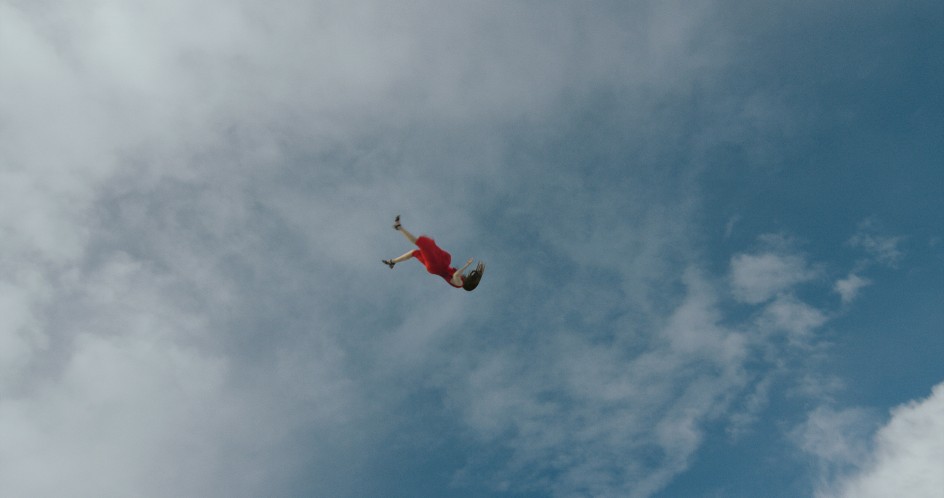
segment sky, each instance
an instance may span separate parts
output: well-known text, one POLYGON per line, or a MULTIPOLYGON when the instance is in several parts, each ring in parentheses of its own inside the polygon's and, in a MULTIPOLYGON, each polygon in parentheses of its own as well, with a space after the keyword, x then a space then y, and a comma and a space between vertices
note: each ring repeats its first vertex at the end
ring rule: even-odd
POLYGON ((938 497, 944 483, 944 161, 944 6, 934 1, 464 1, 166 0, 0 0, 0 495, 12 497, 242 496, 421 497, 938 497), (398 213, 407 230, 431 236, 459 262, 473 256, 489 265, 478 290, 452 289, 413 260, 389 269, 379 261, 411 249, 390 226, 398 213))

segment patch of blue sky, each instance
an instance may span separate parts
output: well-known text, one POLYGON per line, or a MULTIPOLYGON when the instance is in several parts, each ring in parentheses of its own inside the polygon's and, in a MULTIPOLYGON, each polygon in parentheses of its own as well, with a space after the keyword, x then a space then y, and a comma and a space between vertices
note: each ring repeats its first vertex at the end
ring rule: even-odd
MULTIPOLYGON (((706 223, 716 235, 707 237, 715 271, 723 271, 734 251, 749 250, 761 232, 785 233, 795 238, 810 261, 823 265, 826 273, 803 298, 835 315, 820 333, 829 361, 807 367, 841 378, 844 386, 829 395, 840 406, 870 406, 877 411, 928 395, 928 388, 944 379, 944 369, 936 359, 944 356, 944 315, 940 308, 944 270, 938 241, 944 225, 942 103, 941 31, 941 9, 887 8, 883 14, 838 15, 826 31, 820 18, 809 21, 819 28, 775 29, 768 47, 754 38, 747 67, 753 83, 788 93, 792 115, 816 117, 772 145, 778 158, 768 171, 734 146, 712 152, 711 161, 719 165, 704 175, 706 223), (893 268, 876 260, 850 240, 863 228, 897 240, 902 260, 893 268), (863 288, 848 310, 843 308, 829 281, 848 272, 861 272, 880 283, 863 288)), ((775 391, 750 434, 731 441, 716 427, 690 469, 658 496, 709 495, 714 488, 719 496, 792 496, 812 493, 809 463, 783 440, 783 428, 804 415, 775 391)))

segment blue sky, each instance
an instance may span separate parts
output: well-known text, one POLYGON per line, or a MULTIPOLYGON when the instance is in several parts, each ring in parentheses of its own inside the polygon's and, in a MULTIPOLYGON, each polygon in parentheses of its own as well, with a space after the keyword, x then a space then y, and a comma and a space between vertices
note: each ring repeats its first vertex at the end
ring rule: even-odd
POLYGON ((0 345, 0 496, 670 497, 809 496, 932 496, 944 486, 937 468, 944 455, 944 39, 944 9, 937 2, 453 2, 213 1, 207 2, 110 0, 22 2, 0 0, 0 345), (456 291, 412 261, 389 270, 379 262, 410 248, 390 226, 397 213, 411 232, 430 234, 459 261, 473 256, 488 262, 487 276, 473 293, 456 291))

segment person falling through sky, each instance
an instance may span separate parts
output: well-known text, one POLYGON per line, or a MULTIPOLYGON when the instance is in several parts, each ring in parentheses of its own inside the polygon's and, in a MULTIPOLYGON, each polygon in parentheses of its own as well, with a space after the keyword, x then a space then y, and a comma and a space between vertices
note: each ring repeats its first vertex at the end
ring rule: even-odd
POLYGON ((453 287, 473 291, 478 285, 485 270, 485 263, 480 261, 474 270, 470 271, 467 276, 463 273, 473 262, 475 258, 469 258, 463 267, 458 269, 451 266, 451 254, 437 246, 434 240, 428 236, 422 235, 418 238, 402 227, 399 216, 397 214, 393 228, 403 234, 410 242, 418 247, 396 258, 381 261, 392 269, 398 263, 414 258, 420 261, 426 268, 429 273, 440 276, 453 287))

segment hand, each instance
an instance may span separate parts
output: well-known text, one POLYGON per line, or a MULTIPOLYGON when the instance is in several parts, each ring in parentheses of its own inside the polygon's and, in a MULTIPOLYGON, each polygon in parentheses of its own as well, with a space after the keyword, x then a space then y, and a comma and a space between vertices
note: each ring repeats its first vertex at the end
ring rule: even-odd
POLYGON ((469 258, 466 263, 466 266, 471 265, 474 260, 474 258, 469 258))

